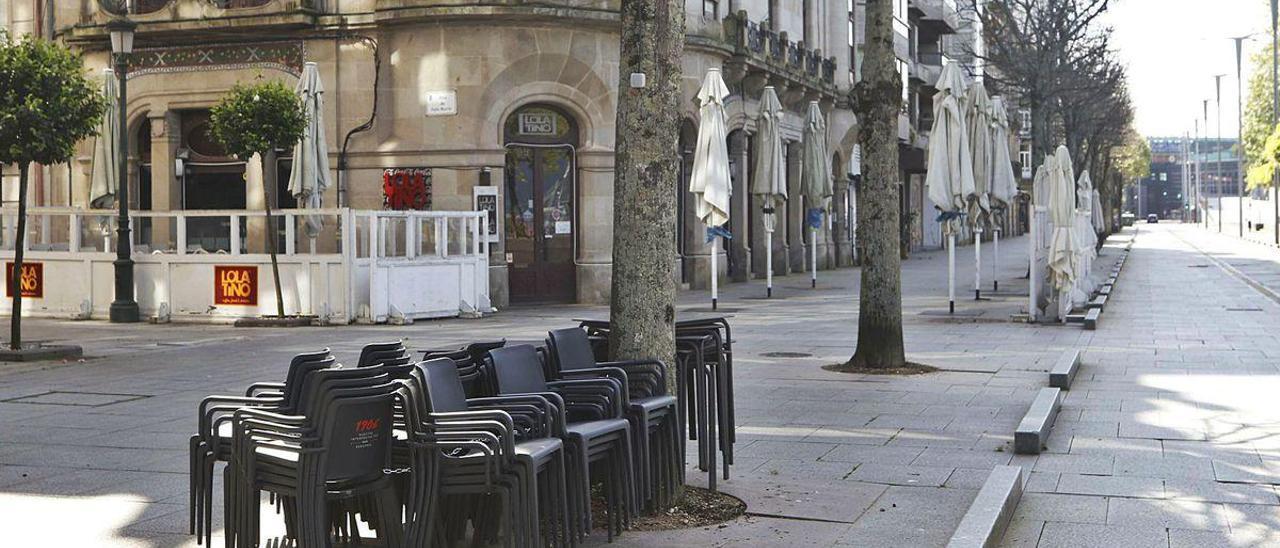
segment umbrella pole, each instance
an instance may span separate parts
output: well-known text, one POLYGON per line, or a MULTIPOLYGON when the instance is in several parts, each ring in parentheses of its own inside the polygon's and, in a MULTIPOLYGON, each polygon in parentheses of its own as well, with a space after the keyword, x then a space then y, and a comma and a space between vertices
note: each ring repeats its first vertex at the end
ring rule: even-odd
POLYGON ((975 300, 981 300, 981 271, 982 267, 981 254, 981 240, 983 229, 979 227, 975 227, 974 231, 975 239, 975 260, 976 264, 975 273, 975 300))
POLYGON ((997 266, 999 262, 999 243, 1002 230, 996 227, 993 231, 993 260, 992 264, 993 274, 993 292, 998 292, 998 277, 997 266))
POLYGON ((947 237, 948 253, 948 285, 949 307, 949 313, 954 315, 955 307, 955 236, 954 232, 950 232, 947 237))
POLYGON ((766 270, 767 290, 766 297, 770 299, 772 295, 773 283, 772 260, 772 251, 773 231, 766 231, 767 235, 766 258, 766 270))
POLYGON ((710 254, 711 290, 712 310, 717 310, 718 290, 718 272, 717 250, 719 237, 717 236, 712 239, 712 245, 710 254))
POLYGON ((817 229, 811 229, 811 287, 816 289, 817 267, 817 229))

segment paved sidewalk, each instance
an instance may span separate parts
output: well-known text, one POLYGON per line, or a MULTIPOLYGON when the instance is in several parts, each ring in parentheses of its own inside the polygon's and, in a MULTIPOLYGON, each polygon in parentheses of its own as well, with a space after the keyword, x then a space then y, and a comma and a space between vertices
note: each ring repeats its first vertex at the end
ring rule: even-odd
POLYGON ((1230 271, 1243 272, 1250 283, 1272 286, 1280 279, 1280 251, 1183 224, 1145 225, 1104 315, 1104 326, 1085 342, 1084 367, 1065 400, 1046 452, 1028 463, 1031 472, 1027 489, 1002 546, 1162 546, 1280 546, 1280 500, 1274 486, 1280 483, 1280 427, 1275 402, 1280 383, 1275 360, 1280 354, 1280 307, 1230 271))
MULTIPOLYGON (((1122 371, 1113 378, 1085 369, 1100 384, 1125 381, 1130 361, 1153 354, 1158 341, 1145 323, 1151 306, 1127 298, 1123 284, 1099 332, 1088 332, 1073 326, 1035 326, 1007 321, 1024 308, 1025 239, 1002 244, 1001 287, 1011 293, 981 302, 959 300, 958 309, 981 311, 979 315, 950 319, 936 314, 946 308, 944 252, 923 253, 904 263, 904 317, 909 359, 942 367, 947 371, 919 377, 876 377, 828 373, 819 366, 849 359, 856 334, 857 269, 821 272, 816 291, 803 274, 777 279, 776 299, 765 301, 762 282, 728 285, 720 303, 734 325, 738 429, 737 463, 723 489, 748 501, 750 515, 724 526, 665 533, 626 533, 617 546, 943 546, 993 466, 1014 463, 1037 471, 1032 487, 1064 480, 1050 460, 1012 455, 1012 431, 1045 380, 1045 372, 1062 349, 1105 342, 1090 353, 1090 364, 1113 364, 1122 371), (766 357, 775 351, 810 355, 796 358, 766 357)), ((91 359, 58 367, 0 364, 0 517, 23 526, 6 528, 6 546, 194 546, 186 531, 186 439, 194 429, 195 404, 208 393, 234 393, 250 382, 278 378, 291 354, 327 346, 349 361, 365 342, 403 337, 416 348, 501 336, 513 341, 540 341, 548 328, 571 325, 570 318, 608 314, 602 307, 557 306, 514 309, 484 319, 423 322, 410 326, 359 326, 270 330, 191 325, 119 326, 96 322, 30 321, 28 337, 80 341, 91 359)), ((1189 250, 1144 249, 1145 231, 1125 276, 1130 284, 1144 276, 1160 278, 1166 269, 1143 258, 1157 252, 1189 257, 1189 250)), ((706 293, 683 293, 681 313, 707 309, 706 293)), ((1071 394, 1069 409, 1084 410, 1077 400, 1113 397, 1100 387, 1071 394)), ((958 280, 972 280, 972 249, 960 249, 958 280)), ((1216 298, 1248 299, 1246 286, 1204 294, 1216 298)), ((1120 401, 1096 411, 1107 411, 1119 426, 1120 401)), ((1151 245, 1178 246, 1169 236, 1155 235, 1151 245)), ((1137 411, 1134 427, 1152 427, 1141 413, 1159 410, 1137 411)), ((1030 530, 1033 514, 1019 517, 1019 530, 1030 530)), ((1184 303, 1201 293, 1187 288, 1184 303)))

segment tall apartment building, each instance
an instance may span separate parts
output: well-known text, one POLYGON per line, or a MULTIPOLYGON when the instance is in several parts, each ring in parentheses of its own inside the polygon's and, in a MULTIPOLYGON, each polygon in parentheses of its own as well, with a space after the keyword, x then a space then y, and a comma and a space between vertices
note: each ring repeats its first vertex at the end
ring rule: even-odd
MULTIPOLYGON (((512 302, 607 302, 610 281, 615 109, 620 80, 618 60, 618 0, 554 0, 539 3, 424 0, 131 0, 129 18, 138 24, 135 52, 129 62, 128 149, 132 207, 151 210, 261 208, 272 191, 283 207, 291 207, 283 175, 278 189, 263 190, 261 162, 231 158, 208 135, 209 110, 235 83, 267 78, 294 85, 305 63, 317 62, 325 91, 325 121, 335 184, 324 197, 325 205, 381 209, 387 170, 415 169, 429 180, 431 209, 472 210, 474 187, 490 185, 500 192, 497 239, 492 247, 490 279, 494 305, 512 302)), ((765 274, 760 206, 749 192, 759 98, 765 85, 775 87, 787 113, 782 125, 792 197, 774 239, 775 273, 802 270, 811 244, 818 246, 820 269, 852 263, 854 203, 847 175, 854 172, 857 123, 846 96, 858 77, 866 10, 860 0, 687 0, 681 135, 674 151, 681 156, 678 262, 681 280, 694 287, 705 285, 713 256, 731 281, 765 274), (709 68, 720 68, 733 94, 728 103, 733 192, 730 229, 734 237, 713 253, 695 216, 687 187, 698 114, 695 93, 709 68), (802 118, 810 101, 817 101, 828 118, 828 140, 835 186, 831 216, 813 244, 802 226, 806 206, 799 192, 802 118)), ((899 126, 903 152, 903 210, 920 210, 932 86, 948 56, 942 41, 960 26, 954 0, 895 0, 895 31, 906 105, 899 126)), ((96 78, 109 66, 108 14, 93 1, 0 0, 0 22, 17 33, 42 32, 81 51, 96 78)), ((40 168, 36 204, 87 207, 93 142, 86 142, 72 165, 40 168)), ((287 175, 290 159, 286 154, 273 169, 287 175)), ((225 234, 228 227, 210 226, 207 230, 225 234)))

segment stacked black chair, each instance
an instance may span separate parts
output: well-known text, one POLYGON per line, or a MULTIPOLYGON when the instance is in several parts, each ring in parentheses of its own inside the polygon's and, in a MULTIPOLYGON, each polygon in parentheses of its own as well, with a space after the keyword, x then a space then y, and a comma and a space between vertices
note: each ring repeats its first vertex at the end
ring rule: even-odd
POLYGON ((483 531, 497 533, 500 525, 508 543, 523 547, 560 546, 571 540, 563 442, 564 414, 542 396, 526 395, 467 399, 456 366, 448 358, 437 358, 418 364, 410 385, 418 403, 410 428, 415 477, 408 506, 410 519, 408 536, 410 547, 453 545, 463 536, 465 524, 470 521, 477 536, 483 531), (504 501, 499 512, 484 512, 486 501, 496 496, 504 501))
MULTIPOLYGON (((708 488, 716 489, 716 452, 721 453, 723 478, 728 479, 729 467, 733 462, 733 444, 736 439, 732 379, 732 339, 729 324, 724 317, 678 320, 676 324, 676 343, 678 374, 676 380, 681 420, 688 427, 688 439, 698 441, 698 469, 707 472, 708 488)), ((608 339, 611 324, 607 321, 580 320, 580 327, 585 328, 590 337, 597 359, 607 359, 608 339)))
POLYGON ((291 361, 284 381, 257 383, 250 386, 243 396, 209 396, 200 403, 198 414, 198 432, 191 437, 189 447, 189 521, 190 533, 197 536, 197 542, 207 543, 211 540, 213 475, 216 462, 228 462, 231 456, 232 418, 235 411, 245 407, 259 407, 273 409, 285 413, 294 413, 303 378, 311 372, 336 367, 336 361, 326 348, 321 351, 297 355, 291 361))
POLYGON ((614 379, 576 379, 547 382, 537 349, 528 345, 515 345, 489 351, 489 363, 498 394, 529 394, 541 396, 562 411, 568 419, 563 438, 569 454, 568 495, 572 534, 579 539, 592 530, 590 486, 593 476, 604 483, 608 520, 607 527, 609 539, 629 525, 635 508, 635 498, 630 427, 623 414, 622 399, 625 389, 614 379))
POLYGON ((453 360, 457 367, 460 379, 463 384, 467 396, 472 398, 492 395, 491 381, 486 375, 487 371, 483 366, 487 357, 488 351, 505 346, 506 340, 494 340, 469 343, 456 348, 448 349, 435 349, 422 351, 423 360, 427 360, 444 357, 453 360))
POLYGON ((394 341, 393 342, 375 343, 368 344, 363 347, 357 361, 357 367, 365 367, 382 364, 394 360, 402 360, 404 364, 408 362, 409 353, 401 341, 394 341))
POLYGON ((341 517, 348 509, 343 502, 353 502, 366 520, 375 522, 378 535, 387 546, 401 546, 400 506, 395 495, 394 476, 389 472, 391 461, 391 434, 397 397, 402 397, 402 383, 389 375, 390 370, 375 366, 365 368, 320 370, 306 376, 294 416, 253 407, 240 408, 233 414, 232 458, 224 473, 226 540, 229 547, 253 547, 259 544, 260 493, 265 490, 276 495, 284 508, 289 535, 301 546, 330 547, 334 524, 346 521, 341 517), (372 508, 361 503, 371 499, 376 503, 372 508))
POLYGON ((667 393, 666 367, 660 360, 637 360, 613 362, 597 362, 587 332, 577 327, 549 331, 547 342, 550 359, 546 361, 549 378, 558 379, 590 378, 604 375, 620 380, 626 388, 623 392, 623 403, 633 436, 633 446, 636 450, 636 475, 640 490, 639 495, 649 508, 670 503, 683 475, 683 448, 680 438, 678 400, 667 393))

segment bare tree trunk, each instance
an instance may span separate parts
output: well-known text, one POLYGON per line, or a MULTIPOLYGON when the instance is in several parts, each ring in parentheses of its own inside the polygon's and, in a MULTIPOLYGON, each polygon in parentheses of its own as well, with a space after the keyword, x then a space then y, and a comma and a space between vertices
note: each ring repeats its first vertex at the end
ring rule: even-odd
MULTIPOLYGON (((610 355, 615 359, 659 358, 674 367, 675 343, 674 335, 676 286, 674 281, 676 188, 678 173, 677 147, 682 75, 681 60, 684 42, 684 4, 676 0, 622 0, 619 100, 617 111, 611 308, 610 355), (647 81, 645 87, 632 88, 630 74, 645 73, 647 81)), ((675 391, 676 372, 670 370, 667 376, 670 393, 675 391)))
POLYGON ((22 347, 21 334, 22 304, 22 272, 24 260, 24 256, 27 209, 27 198, 29 171, 29 163, 19 162, 19 208, 14 246, 14 266, 11 276, 10 289, 12 297, 10 336, 10 349, 19 351, 22 347))
POLYGON ((282 290, 277 255, 277 239, 278 235, 272 212, 278 187, 275 149, 262 153, 263 171, 264 195, 267 246, 270 256, 277 307, 277 316, 282 319, 285 315, 282 290))
POLYGON ((892 0, 868 0, 866 4, 867 20, 866 56, 863 62, 864 79, 854 90, 854 103, 861 125, 859 129, 863 158, 862 192, 858 193, 858 238, 865 250, 861 278, 857 348, 847 367, 902 367, 906 363, 902 331, 900 229, 897 121, 901 100, 901 78, 897 70, 893 44, 892 0))

